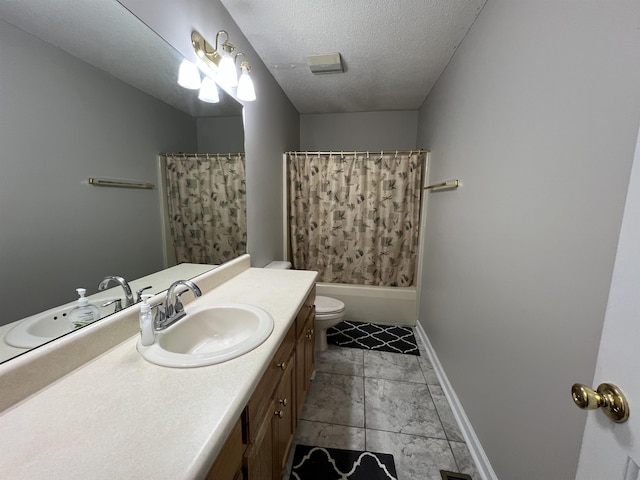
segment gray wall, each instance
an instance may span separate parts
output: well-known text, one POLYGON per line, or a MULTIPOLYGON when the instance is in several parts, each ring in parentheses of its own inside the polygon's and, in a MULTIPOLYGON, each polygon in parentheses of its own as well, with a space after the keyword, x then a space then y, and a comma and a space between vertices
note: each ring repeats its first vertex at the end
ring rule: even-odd
POLYGON ((195 55, 190 39, 191 31, 195 29, 210 41, 214 41, 216 33, 222 28, 228 32, 236 50, 244 53, 252 68, 251 74, 256 90, 257 100, 253 102, 242 102, 244 106, 245 141, 247 186, 247 222, 248 248, 253 266, 262 267, 272 260, 285 258, 282 237, 284 219, 282 214, 283 198, 282 154, 286 151, 299 149, 299 115, 219 0, 186 2, 179 0, 166 0, 160 10, 152 0, 119 0, 124 5, 186 57, 195 62, 195 55))
POLYGON ((636 0, 600 2, 490 0, 420 111, 419 142, 432 150, 430 181, 459 176, 464 185, 459 190, 429 194, 420 320, 499 478, 526 480, 574 478, 586 413, 574 407, 568 390, 573 382, 591 383, 608 294, 626 190, 640 116, 640 4, 636 0))
POLYGON ((197 126, 197 151, 200 153, 215 153, 244 152, 245 148, 244 141, 244 128, 242 116, 226 116, 224 117, 207 117, 197 118, 196 122, 197 126))
POLYGON ((371 112, 328 114, 300 114, 300 149, 307 151, 346 150, 367 150, 372 151, 381 150, 414 149, 420 147, 417 143, 417 133, 418 111, 387 111, 383 112, 371 112))
POLYGON ((156 183, 156 156, 159 151, 193 150, 196 145, 195 120, 188 116, 0 20, 0 100, 0 142, 1 146, 0 205, 2 285, 0 299, 3 310, 0 325, 76 298, 75 288, 83 286, 94 293, 104 274, 115 274, 135 278, 162 268, 159 199, 157 191, 92 187, 86 183, 90 176, 150 181, 156 183))

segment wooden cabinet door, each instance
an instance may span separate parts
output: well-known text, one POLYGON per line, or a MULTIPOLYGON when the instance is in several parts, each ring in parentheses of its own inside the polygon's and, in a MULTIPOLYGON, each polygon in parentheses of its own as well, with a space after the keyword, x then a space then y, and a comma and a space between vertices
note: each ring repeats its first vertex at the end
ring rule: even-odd
POLYGON ((257 430, 254 443, 248 448, 244 458, 245 466, 246 480, 273 480, 274 464, 274 454, 272 422, 274 408, 275 408, 273 401, 269 401, 270 405, 264 418, 257 430))
POLYGON ((303 331, 299 336, 296 343, 295 355, 296 359, 295 364, 295 386, 296 394, 295 398, 296 406, 296 426, 301 415, 308 387, 305 379, 306 375, 305 359, 306 351, 305 345, 307 341, 303 331))
POLYGON ((305 350, 305 380, 307 388, 315 367, 315 326, 314 322, 315 318, 315 308, 312 308, 305 330, 306 349, 305 350))
POLYGON ((314 328, 315 310, 312 308, 309 312, 303 327, 300 332, 296 345, 296 416, 298 419, 301 415, 309 384, 314 369, 315 355, 315 333, 314 328))
POLYGON ((241 422, 239 420, 234 427, 207 476, 206 480, 236 480, 242 477, 241 472, 244 447, 242 440, 241 422))
POLYGON ((285 468, 289 453, 292 445, 296 424, 296 414, 294 398, 295 393, 294 388, 295 382, 294 373, 295 373, 294 364, 295 358, 293 352, 288 361, 282 378, 274 393, 274 403, 275 407, 273 419, 273 433, 274 443, 273 447, 274 455, 274 478, 280 478, 285 468))

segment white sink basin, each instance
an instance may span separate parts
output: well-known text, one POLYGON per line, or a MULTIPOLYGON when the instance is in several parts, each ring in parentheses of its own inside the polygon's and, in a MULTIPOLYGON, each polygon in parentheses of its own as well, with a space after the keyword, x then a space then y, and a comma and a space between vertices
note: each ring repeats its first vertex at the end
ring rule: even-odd
POLYGON ((264 310, 254 306, 242 304, 229 304, 205 307, 198 307, 191 310, 187 307, 185 317, 163 331, 157 333, 155 344, 143 347, 138 339, 137 349, 146 360, 161 366, 186 368, 211 365, 224 362, 242 355, 262 344, 270 335, 273 330, 274 324, 272 317, 264 310))
MULTIPOLYGON (((75 301, 66 305, 61 306, 26 318, 17 323, 12 329, 8 331, 4 338, 5 342, 9 345, 20 348, 34 348, 77 329, 70 322, 68 318, 69 313, 77 304, 75 301)), ((113 307, 109 307, 103 308, 99 307, 100 311, 100 318, 113 313, 113 307)))

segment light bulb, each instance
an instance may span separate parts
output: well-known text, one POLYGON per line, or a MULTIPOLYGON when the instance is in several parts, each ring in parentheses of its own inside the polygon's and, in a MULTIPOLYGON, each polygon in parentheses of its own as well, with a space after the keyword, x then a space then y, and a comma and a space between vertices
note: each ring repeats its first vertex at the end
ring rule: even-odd
POLYGON ((209 103, 218 103, 220 100, 218 92, 216 83, 212 79, 207 76, 206 75, 202 81, 202 85, 200 89, 198 97, 201 101, 209 103))
POLYGON ((198 68, 194 64, 189 61, 185 59, 182 62, 179 69, 178 84, 183 87, 189 89, 196 89, 200 88, 201 83, 200 74, 198 68))
POLYGON ((222 56, 219 65, 217 75, 218 73, 218 78, 221 83, 222 84, 228 87, 234 87, 238 85, 238 81, 234 58, 229 54, 225 52, 222 56))
POLYGON ((256 100, 255 89, 251 78, 249 74, 249 68, 242 63, 241 68, 241 74, 238 83, 237 91, 236 95, 239 100, 248 101, 252 101, 256 100))

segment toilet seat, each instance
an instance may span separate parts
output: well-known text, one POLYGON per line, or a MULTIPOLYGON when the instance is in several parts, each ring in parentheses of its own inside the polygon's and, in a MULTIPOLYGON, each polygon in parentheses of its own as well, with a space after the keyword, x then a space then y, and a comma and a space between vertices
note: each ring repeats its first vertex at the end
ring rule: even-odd
POLYGON ((334 298, 327 297, 323 296, 316 296, 315 302, 316 310, 316 318, 321 319, 326 319, 337 318, 337 316, 344 314, 345 308, 345 304, 341 301, 334 298))

